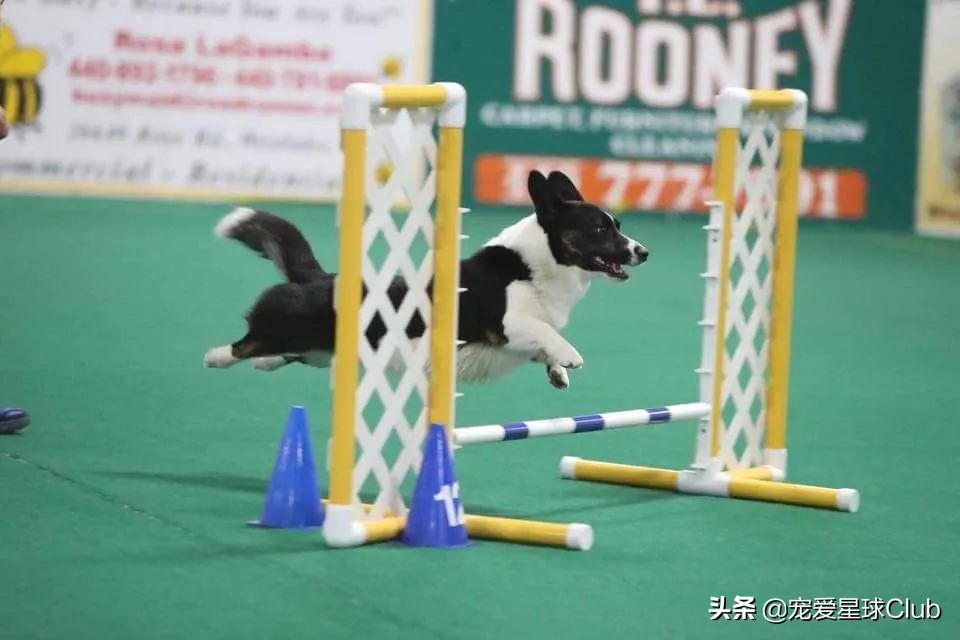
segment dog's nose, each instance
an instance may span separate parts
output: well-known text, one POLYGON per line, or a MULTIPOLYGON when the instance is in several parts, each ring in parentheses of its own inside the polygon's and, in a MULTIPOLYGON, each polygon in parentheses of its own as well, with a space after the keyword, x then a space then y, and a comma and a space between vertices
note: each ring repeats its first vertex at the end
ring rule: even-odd
POLYGON ((637 260, 638 264, 645 262, 649 257, 649 250, 645 247, 643 245, 637 244, 634 250, 637 260))

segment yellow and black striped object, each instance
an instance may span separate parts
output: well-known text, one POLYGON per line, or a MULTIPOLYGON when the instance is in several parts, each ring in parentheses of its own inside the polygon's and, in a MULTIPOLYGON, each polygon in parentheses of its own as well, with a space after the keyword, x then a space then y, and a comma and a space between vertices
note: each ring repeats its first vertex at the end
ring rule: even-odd
POLYGON ((42 91, 37 78, 45 63, 45 55, 41 50, 33 48, 18 48, 15 37, 11 29, 4 25, 0 25, 0 106, 5 111, 8 122, 12 125, 19 124, 29 124, 35 120, 41 109, 42 91))

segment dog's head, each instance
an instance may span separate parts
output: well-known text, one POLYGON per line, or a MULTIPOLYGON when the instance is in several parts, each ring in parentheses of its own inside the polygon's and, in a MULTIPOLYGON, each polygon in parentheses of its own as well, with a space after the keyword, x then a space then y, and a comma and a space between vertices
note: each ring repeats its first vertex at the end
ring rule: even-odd
POLYGON ((586 202, 572 182, 566 175, 558 171, 551 172, 548 177, 535 170, 530 172, 528 179, 528 190, 535 208, 537 221, 546 234, 553 257, 559 264, 572 266, 619 281, 625 281, 629 277, 623 266, 640 264, 647 260, 649 252, 643 245, 620 232, 621 222, 601 207, 586 202))

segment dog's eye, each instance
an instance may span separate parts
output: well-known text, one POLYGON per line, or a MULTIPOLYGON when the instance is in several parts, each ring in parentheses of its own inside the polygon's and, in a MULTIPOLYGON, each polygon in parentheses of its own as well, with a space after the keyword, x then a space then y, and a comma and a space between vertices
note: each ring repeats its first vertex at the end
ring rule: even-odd
POLYGON ((600 225, 595 228, 595 232, 598 234, 602 234, 603 233, 607 230, 607 226, 600 225))

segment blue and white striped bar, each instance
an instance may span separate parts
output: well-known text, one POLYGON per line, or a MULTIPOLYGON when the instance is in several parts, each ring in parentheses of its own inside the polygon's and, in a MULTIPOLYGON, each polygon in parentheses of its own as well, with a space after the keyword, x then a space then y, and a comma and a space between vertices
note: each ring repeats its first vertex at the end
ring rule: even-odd
POLYGON ((453 430, 455 444, 459 446, 482 443, 515 440, 539 437, 580 433, 653 424, 673 421, 698 419, 707 416, 710 412, 710 404, 697 402, 640 409, 610 412, 558 418, 457 428, 453 430))

